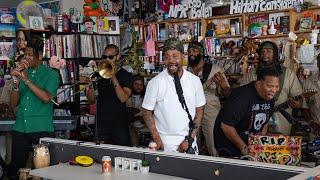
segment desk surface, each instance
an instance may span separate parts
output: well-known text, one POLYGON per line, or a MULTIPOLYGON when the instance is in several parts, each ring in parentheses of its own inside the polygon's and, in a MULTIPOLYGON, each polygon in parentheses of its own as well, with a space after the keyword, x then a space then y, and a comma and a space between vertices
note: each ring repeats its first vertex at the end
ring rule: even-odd
POLYGON ((143 174, 138 172, 134 172, 119 170, 115 170, 113 167, 113 172, 109 175, 105 175, 101 174, 101 164, 96 164, 96 163, 89 167, 73 166, 66 163, 61 163, 61 164, 48 167, 39 169, 35 169, 30 172, 31 175, 44 178, 55 180, 69 180, 73 179, 82 180, 122 180, 126 179, 137 180, 186 180, 188 179, 158 174, 153 173, 143 174))
MULTIPOLYGON (((55 131, 56 130, 72 130, 76 128, 76 119, 68 118, 70 119, 54 119, 53 121, 55 131)), ((12 128, 15 122, 15 120, 0 120, 0 132, 3 131, 11 131, 12 128)))

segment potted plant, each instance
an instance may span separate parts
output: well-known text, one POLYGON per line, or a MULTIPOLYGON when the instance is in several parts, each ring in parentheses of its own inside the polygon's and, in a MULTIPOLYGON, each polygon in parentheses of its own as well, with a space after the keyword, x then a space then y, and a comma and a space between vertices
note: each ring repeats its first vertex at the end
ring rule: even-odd
POLYGON ((141 169, 140 168, 141 172, 141 173, 145 174, 149 172, 150 164, 150 162, 146 160, 142 160, 141 169))

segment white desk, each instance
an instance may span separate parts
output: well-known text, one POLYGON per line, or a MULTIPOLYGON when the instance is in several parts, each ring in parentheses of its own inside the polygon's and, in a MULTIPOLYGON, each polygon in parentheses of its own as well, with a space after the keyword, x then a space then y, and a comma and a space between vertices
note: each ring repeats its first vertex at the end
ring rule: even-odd
POLYGON ((96 163, 89 167, 74 166, 67 163, 61 163, 61 164, 48 167, 44 168, 31 170, 30 174, 34 176, 55 180, 73 180, 71 179, 78 180, 123 180, 127 179, 134 180, 186 180, 188 179, 171 176, 152 173, 144 174, 138 172, 134 172, 119 170, 115 170, 113 167, 113 172, 109 175, 105 175, 101 174, 101 164, 96 164, 96 163))

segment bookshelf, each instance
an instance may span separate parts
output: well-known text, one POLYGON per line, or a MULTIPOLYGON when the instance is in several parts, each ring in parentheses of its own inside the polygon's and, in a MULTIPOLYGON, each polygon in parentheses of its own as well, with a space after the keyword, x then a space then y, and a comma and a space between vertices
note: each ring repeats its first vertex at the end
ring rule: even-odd
MULTIPOLYGON (((100 61, 104 49, 106 45, 111 43, 120 46, 120 35, 95 34, 88 34, 81 32, 74 32, 66 33, 45 31, 40 33, 46 33, 44 60, 49 61, 52 56, 57 56, 66 60, 66 65, 64 69, 60 69, 59 72, 61 79, 61 83, 57 93, 66 88, 73 87, 58 96, 55 100, 59 103, 63 101, 70 96, 72 96, 84 87, 87 83, 83 81, 83 76, 90 76, 90 74, 83 73, 82 71, 92 59, 94 61, 100 61)), ((82 132, 83 128, 80 121, 86 116, 87 118, 89 106, 87 103, 85 95, 83 91, 79 91, 81 92, 58 106, 54 105, 54 110, 55 116, 77 116, 77 132, 82 132)))
MULTIPOLYGON (((170 37, 177 37, 184 43, 186 48, 188 43, 193 40, 203 40, 208 54, 213 61, 218 64, 223 66, 224 62, 230 61, 235 55, 227 53, 228 49, 223 50, 225 53, 216 53, 215 44, 216 42, 220 46, 224 46, 231 41, 235 42, 235 48, 239 48, 243 38, 250 35, 250 20, 256 21, 261 20, 259 16, 264 14, 268 29, 271 21, 277 22, 275 26, 277 30, 276 34, 271 34, 256 36, 252 35, 252 38, 258 39, 262 41, 270 40, 278 44, 288 39, 289 32, 294 32, 299 37, 305 37, 312 32, 311 30, 299 31, 299 22, 301 17, 305 16, 305 14, 312 13, 316 15, 320 15, 320 6, 314 6, 300 12, 296 12, 295 9, 289 9, 260 12, 240 14, 220 15, 207 18, 195 19, 170 19, 159 22, 151 22, 147 23, 131 24, 133 28, 136 28, 140 35, 144 37, 140 38, 140 42, 145 43, 145 38, 148 35, 144 32, 141 32, 149 26, 152 25, 157 27, 157 31, 154 32, 156 52, 160 59, 158 60, 157 65, 160 65, 162 61, 161 58, 162 54, 161 50, 164 40, 170 37), (210 26, 211 21, 216 23, 214 24, 221 24, 230 29, 229 31, 219 34, 210 34, 210 30, 214 28, 210 26), (181 37, 180 29, 184 27, 189 27, 189 33, 185 37, 181 37), (231 32, 231 28, 235 23, 239 23, 236 32, 231 32), (199 27, 194 28, 197 24, 199 27), (196 33, 193 32, 197 29, 196 33)), ((241 77, 239 69, 240 63, 235 67, 233 67, 234 71, 228 72, 226 74, 231 77, 241 77)), ((319 45, 315 45, 315 47, 319 47, 319 45)))

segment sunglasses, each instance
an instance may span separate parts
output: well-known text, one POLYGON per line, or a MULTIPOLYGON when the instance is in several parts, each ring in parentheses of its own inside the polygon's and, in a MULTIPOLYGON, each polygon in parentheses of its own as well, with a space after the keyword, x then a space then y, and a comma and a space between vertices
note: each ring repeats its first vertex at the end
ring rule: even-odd
POLYGON ((115 58, 118 54, 114 55, 106 56, 108 55, 102 55, 102 59, 112 59, 110 60, 114 59, 114 56, 115 58))

